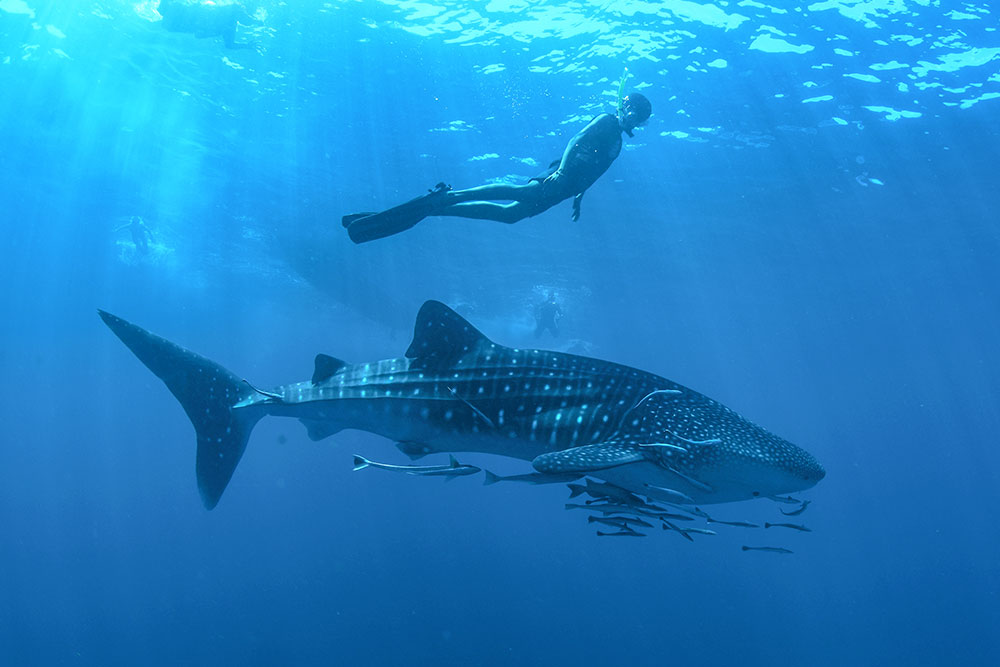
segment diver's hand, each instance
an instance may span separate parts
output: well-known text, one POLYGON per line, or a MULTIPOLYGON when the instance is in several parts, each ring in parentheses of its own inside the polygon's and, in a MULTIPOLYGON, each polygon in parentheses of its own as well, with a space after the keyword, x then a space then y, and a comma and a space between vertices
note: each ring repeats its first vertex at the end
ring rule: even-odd
POLYGON ((581 203, 583 197, 582 193, 575 196, 573 202, 573 207, 571 219, 575 222, 579 220, 581 203))

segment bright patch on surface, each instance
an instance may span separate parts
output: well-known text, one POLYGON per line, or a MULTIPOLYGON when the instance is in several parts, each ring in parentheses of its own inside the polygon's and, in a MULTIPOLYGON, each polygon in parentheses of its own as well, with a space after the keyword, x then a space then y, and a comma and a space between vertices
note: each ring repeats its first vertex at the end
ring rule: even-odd
POLYGON ((973 48, 964 52, 952 53, 939 57, 939 63, 932 63, 925 61, 918 61, 918 65, 912 68, 913 73, 921 77, 925 76, 930 72, 954 72, 964 67, 976 67, 984 65, 1000 57, 1000 48, 973 48))
POLYGON ((802 100, 802 103, 812 103, 828 101, 835 99, 832 95, 823 95, 825 96, 820 96, 806 99, 802 100))
POLYGON ((707 67, 716 68, 724 68, 728 66, 728 62, 724 59, 718 58, 706 64, 707 67))
POLYGON ((23 0, 0 0, 0 11, 2 11, 13 14, 22 14, 34 18, 35 14, 34 10, 29 7, 23 0))
POLYGON ((61 39, 65 39, 66 35, 60 30, 56 27, 50 24, 45 26, 46 31, 50 34, 56 37, 61 39))
POLYGON ((981 17, 975 15, 957 11, 950 11, 944 15, 953 20, 979 20, 981 17))
POLYGON ((832 119, 836 124, 844 126, 848 125, 848 121, 838 117, 833 117, 832 119))
POLYGON ((765 9, 775 14, 788 14, 787 10, 785 9, 778 8, 761 3, 754 0, 743 0, 736 4, 741 7, 751 7, 761 9, 765 9))
POLYGON ((751 43, 748 48, 752 50, 756 50, 771 53, 786 53, 788 52, 802 54, 812 51, 814 47, 810 45, 796 45, 782 39, 774 37, 769 34, 764 34, 756 37, 751 43))
POLYGON ((470 161, 482 161, 486 160, 499 158, 499 154, 495 153, 487 153, 481 155, 472 157, 467 160, 470 161))
POLYGON ((860 81, 872 83, 879 83, 881 80, 877 77, 873 75, 853 73, 845 74, 844 77, 848 78, 852 78, 860 81))
POLYGON ((899 62, 895 60, 885 63, 877 63, 869 66, 870 69, 877 71, 884 71, 898 69, 902 68, 906 68, 909 66, 899 62))
POLYGON ((847 57, 852 57, 855 55, 853 52, 838 48, 835 48, 834 51, 835 54, 847 57))
POLYGON ((967 109, 982 101, 1000 98, 1000 93, 993 92, 991 93, 986 93, 976 98, 964 100, 959 104, 959 109, 967 109))
POLYGON ((709 4, 705 5, 685 0, 663 0, 659 5, 684 21, 697 22, 710 26, 724 29, 728 31, 737 28, 749 18, 738 14, 727 14, 717 6, 709 4))
POLYGON ((920 112, 897 110, 890 107, 878 106, 864 106, 863 108, 873 112, 885 114, 885 120, 890 121, 895 121, 904 118, 918 118, 922 116, 920 112))
POLYGON ((472 125, 462 120, 455 120, 449 122, 446 126, 438 128, 433 128, 428 131, 432 132, 455 131, 468 131, 476 129, 472 125))

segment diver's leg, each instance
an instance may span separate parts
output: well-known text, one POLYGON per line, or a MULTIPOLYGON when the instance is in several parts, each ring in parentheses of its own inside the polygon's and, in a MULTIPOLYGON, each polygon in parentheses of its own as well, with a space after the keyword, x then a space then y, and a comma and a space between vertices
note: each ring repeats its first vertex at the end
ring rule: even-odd
POLYGON ((460 190, 453 190, 447 193, 446 204, 455 204, 474 201, 502 201, 506 200, 521 201, 535 197, 540 191, 541 183, 537 181, 532 181, 524 185, 500 184, 491 184, 460 190))
POLYGON ((433 215, 489 220, 512 224, 549 208, 540 204, 541 182, 532 181, 524 185, 492 184, 455 191, 449 191, 444 197, 444 206, 433 213, 433 215), (507 204, 500 204, 489 200, 514 200, 507 204))
POLYGON ((450 205, 433 213, 432 215, 497 221, 508 224, 512 224, 545 210, 534 203, 516 202, 509 204, 501 204, 484 201, 475 201, 450 205))

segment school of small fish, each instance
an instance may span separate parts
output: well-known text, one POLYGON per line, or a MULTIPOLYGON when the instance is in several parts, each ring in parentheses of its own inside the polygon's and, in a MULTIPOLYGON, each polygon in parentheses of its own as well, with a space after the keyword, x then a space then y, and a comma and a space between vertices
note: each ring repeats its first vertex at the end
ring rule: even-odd
MULTIPOLYGON (((461 464, 452 455, 447 465, 397 465, 374 462, 359 455, 354 455, 354 471, 374 468, 420 476, 439 476, 449 480, 478 473, 482 470, 485 474, 484 486, 502 482, 521 482, 531 484, 567 483, 571 499, 581 496, 590 496, 582 503, 565 503, 565 509, 579 509, 591 512, 588 516, 588 524, 594 523, 612 528, 613 532, 597 529, 596 535, 602 537, 644 537, 648 535, 638 529, 652 529, 654 525, 647 520, 659 521, 662 530, 676 533, 685 540, 694 542, 692 535, 717 535, 714 530, 686 526, 681 528, 676 522, 688 522, 700 518, 711 524, 760 530, 761 525, 752 522, 716 519, 692 503, 684 494, 657 487, 659 491, 676 492, 677 502, 662 502, 661 506, 632 492, 606 482, 598 482, 588 478, 579 483, 583 475, 534 473, 501 476, 475 466, 461 464)), ((779 504, 797 504, 798 508, 789 512, 778 510, 783 516, 797 516, 803 513, 811 501, 771 495, 770 499, 779 504)), ((766 545, 753 546, 743 545, 740 550, 790 555, 794 552, 786 548, 766 545)), ((800 532, 812 532, 806 525, 780 522, 776 523, 764 522, 763 529, 783 528, 800 532)))

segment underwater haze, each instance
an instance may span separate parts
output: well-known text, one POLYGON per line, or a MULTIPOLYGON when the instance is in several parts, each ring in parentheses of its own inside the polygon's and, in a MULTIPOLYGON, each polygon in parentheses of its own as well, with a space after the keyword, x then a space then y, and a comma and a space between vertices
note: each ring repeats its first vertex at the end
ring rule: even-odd
MULTIPOLYGON (((158 0, 0 0, 0 337, 0 531, 0 665, 954 665, 1000 665, 1000 533, 993 515, 1000 500, 1000 180, 1000 8, 987 1, 903 0, 736 1, 376 0, 246 0, 236 33, 166 25, 158 0), (816 456, 827 477, 795 498, 811 501, 804 512, 766 498, 702 507, 721 521, 804 524, 812 532, 691 523, 716 536, 656 529, 640 540, 598 536, 563 485, 483 484, 483 474, 448 481, 375 469, 352 471, 353 454, 392 464, 413 463, 389 439, 351 429, 314 443, 296 420, 264 418, 216 509, 205 511, 195 479, 195 433, 183 408, 97 317, 104 309, 216 361, 261 389, 310 379, 317 352, 355 363, 403 356, 421 303, 445 302, 500 345, 583 354, 656 373, 711 397, 816 456), (569 200, 516 224, 432 216, 403 234, 356 246, 340 224, 345 213, 383 210, 435 187, 528 182, 594 115, 614 111, 621 78, 652 101, 653 114, 587 195, 574 223, 569 200), (551 293, 562 311, 558 334, 535 335, 537 308, 551 293), (776 546, 794 553, 742 550, 743 546, 776 546)), ((508 476, 532 471, 528 461, 460 452, 461 462, 508 476)), ((416 463, 448 463, 439 453, 416 463)))

